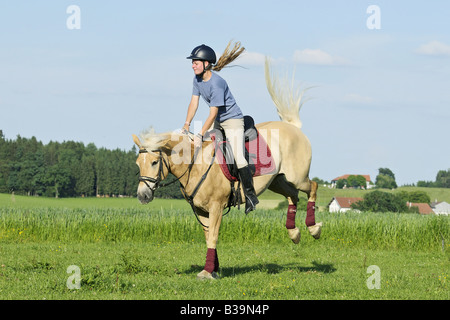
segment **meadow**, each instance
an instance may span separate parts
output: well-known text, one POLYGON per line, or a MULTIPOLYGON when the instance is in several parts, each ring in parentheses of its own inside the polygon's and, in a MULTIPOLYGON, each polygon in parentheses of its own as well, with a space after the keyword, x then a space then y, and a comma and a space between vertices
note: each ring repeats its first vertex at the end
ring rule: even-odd
MULTIPOLYGON (((421 299, 448 300, 450 296, 449 280, 450 268, 450 217, 429 215, 382 213, 359 213, 333 214, 323 211, 317 213, 315 221, 323 221, 324 225, 321 240, 315 240, 308 235, 304 225, 305 211, 299 209, 296 222, 302 233, 301 244, 295 245, 289 240, 284 226, 286 215, 284 210, 261 208, 247 215, 233 208, 223 220, 218 247, 221 268, 219 281, 198 281, 195 276, 203 268, 206 251, 203 233, 185 200, 155 200, 147 206, 140 205, 136 199, 124 198, 99 199, 95 198, 55 199, 15 196, 0 194, 0 299, 58 300, 63 299, 96 299, 243 300, 366 299, 421 299), (69 289, 67 281, 73 275, 70 266, 78 266, 80 284, 79 289, 69 289), (379 267, 378 287, 373 285, 370 265, 379 267)), ((276 203, 278 198, 269 193, 261 197, 263 201, 276 203)))

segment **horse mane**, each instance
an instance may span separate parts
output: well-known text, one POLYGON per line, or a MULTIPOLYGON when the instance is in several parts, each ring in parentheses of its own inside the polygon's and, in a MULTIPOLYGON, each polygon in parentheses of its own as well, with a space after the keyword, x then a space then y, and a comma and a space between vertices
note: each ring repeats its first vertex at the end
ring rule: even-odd
POLYGON ((186 136, 180 132, 175 131, 171 132, 160 133, 156 133, 153 127, 150 128, 141 132, 140 135, 142 147, 146 149, 150 152, 153 150, 168 149, 172 148, 171 142, 179 143, 181 138, 186 136))
POLYGON ((266 85, 270 95, 277 109, 278 114, 281 120, 300 128, 302 127, 302 123, 300 119, 299 112, 304 103, 305 103, 304 94, 309 88, 301 89, 299 86, 296 90, 294 87, 294 73, 290 84, 287 78, 287 74, 280 82, 279 76, 270 71, 270 59, 266 56, 265 63, 265 75, 266 85))
POLYGON ((140 133, 140 137, 142 142, 142 147, 148 150, 148 151, 162 149, 160 148, 164 147, 171 138, 171 133, 156 133, 153 127, 148 128, 150 129, 145 130, 140 133))
POLYGON ((225 66, 232 62, 236 59, 242 54, 245 49, 246 48, 242 47, 240 42, 236 42, 233 47, 232 49, 231 47, 232 41, 230 41, 221 56, 216 64, 212 68, 213 71, 217 71, 217 72, 224 68, 225 66))

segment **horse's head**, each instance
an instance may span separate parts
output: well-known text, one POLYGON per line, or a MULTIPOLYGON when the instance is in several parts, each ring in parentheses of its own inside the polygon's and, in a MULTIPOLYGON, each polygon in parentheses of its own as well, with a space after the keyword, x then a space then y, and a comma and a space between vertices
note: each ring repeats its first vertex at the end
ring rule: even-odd
POLYGON ((157 189, 159 184, 169 174, 169 168, 166 154, 162 151, 158 149, 154 150, 150 150, 144 147, 137 136, 133 134, 133 140, 139 148, 139 154, 136 163, 138 166, 140 171, 139 176, 139 183, 137 193, 137 197, 142 204, 146 204, 153 200, 155 190, 157 189))

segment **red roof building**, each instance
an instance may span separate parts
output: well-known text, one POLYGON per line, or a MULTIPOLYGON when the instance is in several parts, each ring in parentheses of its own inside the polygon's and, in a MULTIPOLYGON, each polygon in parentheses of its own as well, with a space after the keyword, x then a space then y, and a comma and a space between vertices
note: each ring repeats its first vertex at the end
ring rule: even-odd
POLYGON ((407 205, 409 208, 414 207, 418 207, 419 211, 420 214, 424 214, 425 215, 434 213, 433 209, 431 207, 428 203, 415 203, 407 202, 407 205))

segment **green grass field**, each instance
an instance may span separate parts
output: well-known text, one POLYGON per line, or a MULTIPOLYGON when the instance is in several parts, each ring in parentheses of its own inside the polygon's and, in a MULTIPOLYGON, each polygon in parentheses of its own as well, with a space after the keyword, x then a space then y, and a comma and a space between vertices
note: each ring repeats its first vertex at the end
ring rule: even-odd
MULTIPOLYGON (((303 222, 306 213, 300 209, 297 215, 297 223, 302 233, 302 241, 296 246, 288 239, 285 227, 285 211, 270 209, 260 209, 247 215, 234 209, 223 219, 218 247, 221 280, 215 281, 198 281, 195 276, 203 268, 206 252, 206 247, 202 231, 185 200, 156 200, 146 206, 140 205, 136 199, 123 199, 113 198, 53 199, 0 195, 0 299, 215 299, 301 300, 306 299, 450 299, 450 218, 440 216, 422 216, 414 214, 375 214, 363 213, 331 214, 327 212, 317 212, 316 221, 324 221, 321 240, 315 240, 308 235, 303 222), (80 289, 69 289, 66 282, 73 273, 67 273, 69 266, 78 266, 80 271, 80 289), (372 289, 368 268, 373 265, 378 266, 380 289, 372 289)), ((260 199, 272 201, 277 199, 277 195, 266 193, 260 199)))

